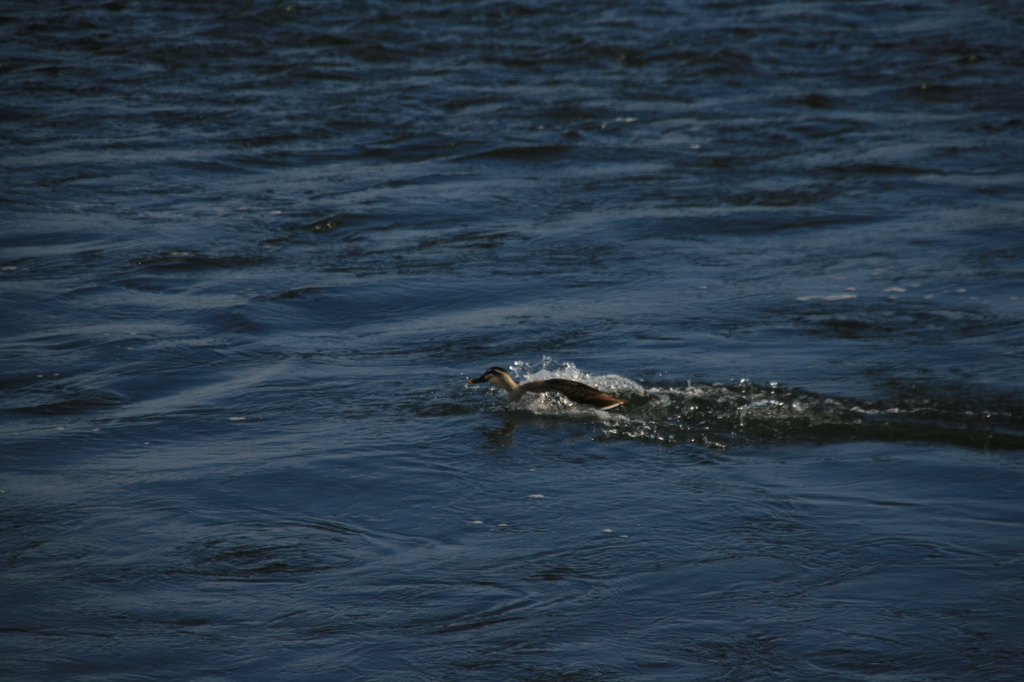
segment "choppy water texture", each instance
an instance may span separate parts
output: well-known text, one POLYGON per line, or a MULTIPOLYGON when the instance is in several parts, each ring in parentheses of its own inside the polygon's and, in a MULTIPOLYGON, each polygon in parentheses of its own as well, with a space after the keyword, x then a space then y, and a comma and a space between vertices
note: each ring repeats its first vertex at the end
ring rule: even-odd
POLYGON ((1024 305, 1024 6, 1015 2, 309 2, 14 2, 0 8, 0 440, 0 662, 8 680, 913 680, 1018 680, 1024 664, 1024 401, 1021 393, 1024 305), (627 399, 606 413, 545 399, 510 406, 499 388, 464 384, 491 365, 510 367, 520 379, 560 376, 585 381, 627 399))

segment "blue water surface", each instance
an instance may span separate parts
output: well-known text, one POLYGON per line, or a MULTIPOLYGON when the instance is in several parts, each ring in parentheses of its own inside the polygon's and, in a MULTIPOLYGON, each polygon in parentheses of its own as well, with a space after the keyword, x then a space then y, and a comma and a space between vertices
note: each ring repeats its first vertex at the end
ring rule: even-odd
POLYGON ((1024 175, 1024 6, 1010 2, 528 2, 173 2, 122 0, 94 4, 13 0, 0 8, 0 667, 5 680, 510 680, 528 682, 641 680, 1014 681, 1024 667, 1024 175), (627 401, 603 413, 550 396, 510 404, 498 388, 465 384, 496 364, 522 380, 569 377, 627 401))

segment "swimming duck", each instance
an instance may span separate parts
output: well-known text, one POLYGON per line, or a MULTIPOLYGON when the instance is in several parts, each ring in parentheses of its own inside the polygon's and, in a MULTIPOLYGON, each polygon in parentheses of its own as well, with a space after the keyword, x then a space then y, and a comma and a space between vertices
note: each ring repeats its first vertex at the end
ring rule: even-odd
POLYGON ((577 403, 590 405, 603 410, 611 409, 625 402, 582 383, 564 379, 551 379, 531 382, 519 385, 506 370, 499 367, 491 367, 482 376, 467 383, 472 384, 491 383, 503 387, 508 394, 510 401, 515 401, 521 398, 526 393, 556 392, 577 403))

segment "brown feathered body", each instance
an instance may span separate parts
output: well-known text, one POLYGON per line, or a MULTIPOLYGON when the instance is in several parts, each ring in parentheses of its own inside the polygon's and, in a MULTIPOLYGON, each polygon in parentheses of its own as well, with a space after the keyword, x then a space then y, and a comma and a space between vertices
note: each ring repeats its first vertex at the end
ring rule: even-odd
POLYGON ((564 379, 552 379, 529 382, 521 385, 516 382, 507 371, 499 367, 491 367, 481 377, 469 381, 470 384, 490 383, 498 385, 505 389, 508 394, 510 401, 516 401, 528 393, 537 393, 554 392, 562 395, 574 402, 593 406, 603 410, 610 409, 625 402, 580 382, 564 379))

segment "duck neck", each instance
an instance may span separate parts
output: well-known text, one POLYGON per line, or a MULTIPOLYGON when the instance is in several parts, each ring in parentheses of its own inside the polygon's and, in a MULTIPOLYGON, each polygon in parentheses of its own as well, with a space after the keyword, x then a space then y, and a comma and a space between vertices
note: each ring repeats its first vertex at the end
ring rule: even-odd
POLYGON ((506 374, 498 374, 497 379, 500 386, 506 390, 510 397, 513 397, 519 386, 511 376, 506 374))

